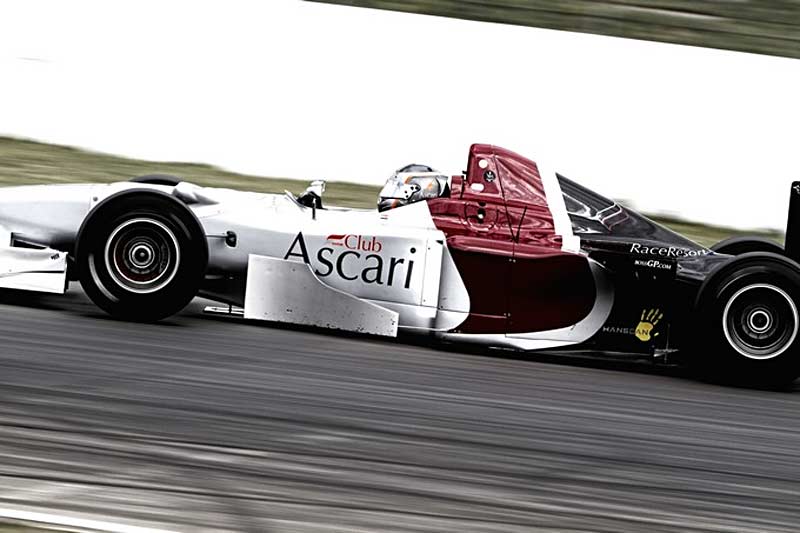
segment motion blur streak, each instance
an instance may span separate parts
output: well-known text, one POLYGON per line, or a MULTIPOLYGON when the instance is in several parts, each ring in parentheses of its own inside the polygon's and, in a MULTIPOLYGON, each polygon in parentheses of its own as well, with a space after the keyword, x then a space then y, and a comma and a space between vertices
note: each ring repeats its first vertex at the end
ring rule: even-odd
POLYGON ((800 396, 720 387, 646 368, 609 369, 437 350, 370 339, 328 335, 199 317, 200 301, 164 325, 120 323, 100 316, 80 292, 64 299, 5 294, 0 301, 0 366, 0 506, 118 519, 133 525, 197 531, 390 531, 479 532, 566 531, 666 532, 691 531, 742 532, 795 531, 800 515, 797 505, 797 480, 800 476, 800 396))
POLYGON ((649 40, 800 58, 800 4, 795 0, 743 0, 722 2, 714 0, 578 0, 555 2, 544 0, 410 0, 399 2, 391 0, 311 0, 320 2, 422 13, 452 17, 649 40))

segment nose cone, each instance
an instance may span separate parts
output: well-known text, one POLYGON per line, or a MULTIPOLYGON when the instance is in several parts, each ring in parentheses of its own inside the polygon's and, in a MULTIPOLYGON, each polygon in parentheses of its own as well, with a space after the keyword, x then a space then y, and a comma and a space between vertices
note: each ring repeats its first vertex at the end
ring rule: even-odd
POLYGON ((0 225, 6 230, 14 233, 27 240, 40 244, 61 248, 66 244, 73 243, 78 230, 91 205, 92 190, 99 185, 87 184, 69 185, 40 185, 0 188, 0 225))

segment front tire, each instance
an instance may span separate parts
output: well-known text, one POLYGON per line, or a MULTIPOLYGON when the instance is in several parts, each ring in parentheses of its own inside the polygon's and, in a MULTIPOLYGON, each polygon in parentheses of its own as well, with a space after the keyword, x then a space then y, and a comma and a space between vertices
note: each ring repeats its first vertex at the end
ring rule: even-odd
POLYGON ((703 350, 697 355, 707 375, 752 385, 778 387, 787 385, 800 376, 800 315, 798 303, 800 299, 800 265, 778 255, 766 253, 754 253, 741 256, 712 275, 705 283, 700 293, 697 305, 697 324, 696 337, 703 350))
POLYGON ((193 213, 177 199, 157 191, 127 191, 110 197, 95 208, 84 222, 79 233, 75 257, 80 282, 85 292, 96 305, 116 318, 138 321, 156 321, 175 314, 185 307, 197 293, 204 278, 208 257, 207 245, 202 227, 193 213))

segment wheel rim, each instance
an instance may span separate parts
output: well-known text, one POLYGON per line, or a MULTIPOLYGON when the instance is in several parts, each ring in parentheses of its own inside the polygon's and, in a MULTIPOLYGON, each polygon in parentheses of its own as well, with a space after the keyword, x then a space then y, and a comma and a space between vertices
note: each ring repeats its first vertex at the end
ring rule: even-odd
POLYGON ((768 284, 753 284, 739 289, 728 301, 724 310, 722 320, 724 333, 728 342, 738 353, 750 359, 764 360, 778 357, 792 345, 797 335, 799 321, 797 307, 790 296, 781 288, 768 284))
POLYGON ((159 221, 147 218, 137 218, 126 221, 115 228, 107 240, 104 254, 107 270, 115 283, 120 287, 128 291, 141 294, 156 292, 169 284, 177 273, 180 257, 180 250, 177 239, 171 229, 159 221))

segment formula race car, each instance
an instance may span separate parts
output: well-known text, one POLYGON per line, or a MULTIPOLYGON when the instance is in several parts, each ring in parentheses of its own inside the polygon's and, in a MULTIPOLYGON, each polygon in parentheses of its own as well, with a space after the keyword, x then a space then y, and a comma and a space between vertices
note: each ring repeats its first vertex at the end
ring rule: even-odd
POLYGON ((250 319, 283 322, 389 336, 405 331, 424 333, 444 341, 465 342, 523 350, 586 350, 592 353, 619 353, 685 362, 714 375, 743 378, 752 383, 776 385, 793 381, 800 373, 798 302, 800 298, 800 247, 794 241, 800 208, 800 184, 793 184, 786 251, 774 243, 752 239, 728 241, 710 250, 511 151, 488 145, 472 145, 463 175, 446 176, 425 165, 408 165, 393 174, 380 193, 377 210, 342 209, 323 205, 324 182, 315 182, 300 197, 200 187, 171 176, 153 175, 118 183, 11 187, 0 190, 0 288, 63 293, 74 279, 100 308, 120 319, 155 322, 178 312, 198 295, 221 302, 250 319))

